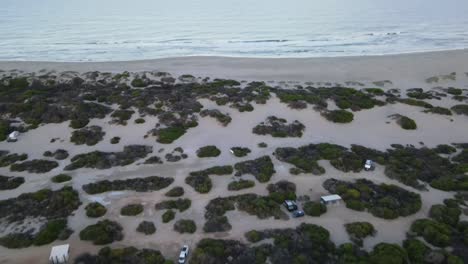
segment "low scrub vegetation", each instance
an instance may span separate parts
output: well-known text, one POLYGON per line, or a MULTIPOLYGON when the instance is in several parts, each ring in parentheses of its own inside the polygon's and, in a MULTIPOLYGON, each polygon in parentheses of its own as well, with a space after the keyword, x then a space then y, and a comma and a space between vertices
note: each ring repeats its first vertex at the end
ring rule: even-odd
POLYGON ((88 226, 80 232, 79 236, 81 240, 92 241, 94 245, 102 245, 109 244, 115 241, 121 241, 123 238, 123 230, 122 226, 118 223, 113 221, 107 220, 103 220, 88 226))
POLYGON ((143 192, 156 191, 165 188, 171 184, 175 180, 172 178, 168 178, 156 176, 151 176, 143 178, 135 178, 123 180, 117 180, 111 181, 107 180, 99 181, 95 183, 91 183, 83 185, 83 189, 86 193, 91 194, 95 194, 112 191, 117 191, 130 190, 139 192, 143 192))

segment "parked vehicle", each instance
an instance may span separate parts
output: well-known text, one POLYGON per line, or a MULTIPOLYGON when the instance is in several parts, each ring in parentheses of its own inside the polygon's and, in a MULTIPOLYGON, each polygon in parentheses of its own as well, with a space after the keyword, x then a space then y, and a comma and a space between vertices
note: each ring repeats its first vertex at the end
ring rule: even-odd
POLYGON ((179 257, 179 264, 183 264, 186 263, 188 256, 189 252, 189 248, 188 245, 184 245, 181 250, 179 257))
POLYGON ((286 208, 287 210, 291 212, 297 210, 298 208, 296 202, 291 200, 285 200, 283 204, 286 208))
POLYGON ((364 165, 364 169, 367 171, 372 170, 374 167, 374 162, 371 160, 366 160, 365 164, 364 165))
POLYGON ((305 215, 304 211, 298 210, 296 212, 295 210, 292 214, 292 215, 294 218, 303 217, 305 215))

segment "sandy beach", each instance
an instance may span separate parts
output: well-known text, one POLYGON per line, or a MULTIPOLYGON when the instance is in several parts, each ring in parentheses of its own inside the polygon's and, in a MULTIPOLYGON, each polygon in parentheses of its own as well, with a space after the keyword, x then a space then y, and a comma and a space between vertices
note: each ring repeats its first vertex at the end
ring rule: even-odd
MULTIPOLYGON (((71 246, 71 259, 85 252, 95 253, 100 248, 79 239, 79 231, 97 221, 86 216, 84 206, 91 201, 98 201, 107 207, 106 219, 115 220, 124 227, 124 240, 112 243, 112 247, 125 246, 158 249, 168 258, 176 260, 181 245, 186 244, 194 248, 199 240, 206 237, 238 240, 248 243, 243 234, 252 229, 293 228, 302 223, 314 223, 330 230, 332 240, 336 245, 350 241, 343 224, 358 221, 370 221, 378 231, 375 236, 365 240, 364 249, 370 250, 380 242, 401 244, 412 222, 417 219, 426 217, 432 205, 442 204, 444 199, 453 198, 455 192, 438 190, 431 187, 426 191, 417 190, 385 175, 385 166, 377 164, 375 171, 345 172, 338 170, 322 159, 319 163, 327 170, 324 175, 318 176, 308 172, 293 176, 289 171, 292 165, 273 158, 272 153, 279 147, 297 147, 312 143, 331 143, 349 147, 356 144, 383 151, 396 144, 433 148, 440 144, 468 143, 468 115, 449 116, 424 113, 422 108, 398 102, 355 112, 353 121, 347 125, 327 121, 311 104, 304 109, 291 109, 274 94, 265 104, 252 103, 255 111, 242 113, 227 105, 219 105, 206 98, 198 99, 205 109, 217 109, 231 117, 232 121, 225 127, 211 117, 198 117, 198 127, 188 129, 186 134, 171 144, 159 144, 152 136, 144 137, 160 121, 157 116, 145 115, 145 124, 135 124, 138 114, 134 113, 126 126, 111 123, 110 115, 102 119, 93 118, 88 125, 100 126, 105 133, 103 139, 93 146, 73 144, 69 139, 74 129, 69 127, 69 121, 45 124, 21 134, 20 140, 14 143, 0 142, 0 150, 7 150, 11 153, 28 153, 28 159, 43 159, 43 153, 48 150, 65 149, 72 156, 93 151, 114 152, 121 151, 123 146, 135 144, 152 146, 154 155, 162 156, 181 146, 189 158, 173 163, 143 164, 143 158, 127 166, 102 169, 83 168, 68 172, 74 179, 66 184, 78 190, 83 205, 69 217, 69 226, 75 231, 67 241, 71 246), (325 214, 319 217, 307 217, 285 220, 269 218, 262 220, 245 212, 235 210, 226 213, 233 228, 228 232, 207 233, 203 231, 205 207, 213 198, 249 193, 268 196, 267 185, 284 179, 296 184, 298 197, 306 195, 315 200, 328 193, 321 184, 329 177, 347 181, 362 178, 378 183, 393 184, 421 195, 422 207, 416 214, 391 220, 376 217, 369 213, 353 211, 344 205, 330 206, 325 214), (236 176, 211 176, 213 183, 211 191, 205 194, 198 193, 183 181, 189 173, 217 165, 230 165, 264 155, 271 155, 276 172, 267 184, 256 182, 255 187, 229 193, 226 187, 236 176), (111 180, 145 177, 154 175, 174 178, 174 183, 162 190, 151 192, 120 191, 91 195, 83 191, 82 185, 106 179, 111 180), (154 209, 154 204, 168 198, 163 195, 174 186, 182 186, 185 190, 184 198, 193 200, 189 210, 176 214, 175 220, 189 218, 196 222, 198 229, 194 234, 181 234, 173 230, 172 223, 162 223, 161 216, 163 212, 154 209), (279 138, 252 133, 252 128, 273 114, 290 122, 297 120, 306 126, 302 137, 279 138), (418 126, 417 130, 404 130, 389 116, 403 114, 415 120, 418 126), (128 203, 141 203, 144 207, 144 213, 136 217, 120 215, 120 209, 128 203), (196 150, 207 145, 215 145, 223 152, 216 158, 197 158, 196 150), (146 236, 134 230, 142 220, 153 221, 158 230, 155 234, 146 236), (240 158, 233 156, 228 150, 235 146, 247 146, 253 151, 247 156, 240 158), (112 137, 121 137, 119 144, 109 143, 112 137), (265 148, 256 147, 261 141, 269 145, 265 148)), ((72 71, 81 74, 92 71, 119 73, 126 71, 136 73, 162 71, 175 77, 189 73, 199 80, 206 77, 265 82, 272 87, 277 86, 288 89, 311 82, 319 86, 331 87, 336 85, 358 89, 376 87, 384 90, 401 89, 403 97, 409 88, 421 88, 425 91, 440 91, 449 87, 462 88, 465 95, 468 88, 468 50, 362 57, 271 59, 213 57, 191 57, 121 62, 0 62, 0 75, 35 73, 36 77, 44 73, 72 71), (439 77, 437 82, 427 81, 432 77, 439 77), (455 72, 456 78, 443 78, 455 72)), ((63 184, 51 183, 51 177, 62 172, 70 162, 69 158, 57 162, 59 166, 46 173, 13 172, 7 167, 0 168, 0 175, 23 176, 26 182, 16 189, 0 191, 0 200, 17 197, 21 193, 33 192, 43 188, 59 189, 63 184)), ((7 249, 0 246, 0 263, 46 263, 51 245, 21 249, 7 249)), ((447 108, 464 103, 448 97, 424 100, 433 105, 447 108)), ((0 235, 5 235, 10 227, 4 223, 0 228, 0 235)), ((338 108, 330 99, 327 110, 338 108)), ((256 180, 252 175, 243 175, 242 179, 256 180)), ((462 214, 460 220, 468 220, 468 216, 462 214)), ((63 242, 55 240, 54 245, 63 242)))

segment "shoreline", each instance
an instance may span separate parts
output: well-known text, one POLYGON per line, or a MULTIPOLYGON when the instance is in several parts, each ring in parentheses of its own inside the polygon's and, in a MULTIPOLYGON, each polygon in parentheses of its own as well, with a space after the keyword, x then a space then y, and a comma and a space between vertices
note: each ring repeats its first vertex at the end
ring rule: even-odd
POLYGON ((457 50, 409 53, 386 55, 295 58, 258 58, 236 57, 194 56, 144 60, 126 61, 91 62, 10 61, 0 61, 0 70, 6 71, 17 70, 29 72, 49 71, 53 70, 64 71, 75 71, 81 73, 90 71, 119 72, 161 71, 168 72, 174 75, 189 74, 199 77, 207 77, 228 78, 244 80, 321 81, 373 81, 392 80, 405 81, 401 85, 420 85, 426 78, 436 75, 457 72, 461 74, 468 72, 468 49, 457 50))

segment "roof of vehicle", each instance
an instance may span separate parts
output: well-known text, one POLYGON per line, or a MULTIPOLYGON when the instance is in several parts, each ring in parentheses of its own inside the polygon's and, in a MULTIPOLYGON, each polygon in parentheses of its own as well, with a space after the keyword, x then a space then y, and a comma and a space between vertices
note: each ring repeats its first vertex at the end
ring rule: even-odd
POLYGON ((341 196, 334 194, 332 195, 322 196, 321 198, 322 200, 327 202, 328 201, 334 201, 343 199, 341 197, 341 196))
POLYGON ((285 203, 289 205, 295 205, 296 204, 295 201, 291 200, 285 200, 285 203))

